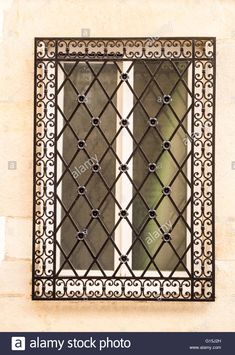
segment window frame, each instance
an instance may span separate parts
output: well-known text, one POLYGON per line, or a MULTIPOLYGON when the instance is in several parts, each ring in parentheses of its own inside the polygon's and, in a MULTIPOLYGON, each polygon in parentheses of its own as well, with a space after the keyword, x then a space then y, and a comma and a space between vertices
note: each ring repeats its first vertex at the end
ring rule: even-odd
POLYGON ((215 38, 207 37, 199 38, 91 38, 35 38, 35 91, 34 102, 35 106, 34 117, 34 179, 33 242, 33 275, 32 298, 36 300, 65 300, 86 299, 99 300, 104 299, 123 300, 205 301, 211 301, 215 300, 214 281, 214 130, 215 106, 215 38), (188 138, 193 140, 192 148, 191 181, 192 186, 191 235, 191 277, 186 277, 179 275, 173 278, 163 277, 127 277, 121 275, 115 278, 93 277, 56 277, 56 256, 58 245, 54 231, 57 212, 55 206, 57 165, 56 158, 56 134, 58 126, 57 113, 57 100, 56 89, 59 81, 58 72, 58 62, 73 60, 101 59, 116 58, 129 62, 137 59, 190 60, 192 67, 192 89, 193 95, 192 109, 191 134, 188 138))
MULTIPOLYGON (((117 92, 117 109, 123 118, 128 116, 129 123, 128 127, 133 135, 133 113, 128 115, 131 111, 134 104, 134 95, 129 89, 127 85, 122 85, 117 92)), ((118 226, 114 233, 114 237, 115 243, 120 251, 129 249, 132 245, 132 230, 127 222, 124 219, 118 226)), ((134 142, 128 132, 125 136, 119 135, 116 140, 116 154, 122 162, 127 161, 132 152, 134 142)), ((115 185, 116 192, 115 196, 122 206, 126 206, 132 198, 132 191, 124 186, 123 180, 125 179, 125 175, 122 174, 115 185)), ((120 263, 119 258, 119 254, 114 249, 114 268, 111 270, 103 269, 107 276, 112 276, 113 272, 118 268, 116 277, 126 277, 130 276, 125 265, 118 267, 120 263)), ((128 82, 134 92, 134 82, 135 68, 131 61, 125 61, 118 64, 122 72, 127 72, 129 77, 128 82), (131 68, 128 72, 129 66, 131 68)), ((129 261, 128 262, 130 268, 136 276, 141 276, 144 270, 137 270, 133 268, 132 249, 128 254, 129 261)), ((65 79, 64 70, 58 72, 58 87, 60 88, 65 79)), ((133 180, 133 158, 128 162, 128 175, 133 180)), ((61 176, 63 166, 62 162, 59 158, 57 161, 57 176, 61 176)), ((186 175, 190 180, 191 159, 187 159, 186 168, 186 175)), ((63 269, 60 273, 61 276, 73 276, 74 274, 72 270, 63 269)), ((62 124, 63 118, 57 113, 57 119, 58 133, 62 128, 62 124)), ((101 270, 89 270, 89 276, 102 276, 101 270)), ((56 259, 57 265, 56 270, 60 269, 61 252, 58 249, 56 259)), ((174 272, 174 276, 187 277, 187 272, 184 270, 174 272)), ((145 272, 145 276, 158 276, 157 270, 149 270, 145 272)), ((189 67, 188 72, 189 79, 187 83, 188 88, 191 88, 192 67, 189 67)), ((190 269, 191 263, 190 254, 186 254, 185 266, 190 269)), ((58 221, 61 220, 62 205, 57 204, 57 213, 58 221)), ((63 108, 64 93, 61 89, 62 94, 57 101, 59 106, 63 108)), ((119 208, 115 204, 115 226, 119 219, 119 208)), ((190 112, 184 120, 189 128, 192 120, 190 112)), ((188 225, 191 224, 189 211, 190 205, 186 209, 186 220, 188 225)), ((130 224, 132 224, 132 204, 128 210, 128 219, 130 224)), ((62 183, 57 188, 57 194, 62 202, 62 183)), ((190 242, 190 233, 186 227, 186 249, 190 242)), ((63 135, 58 143, 57 141, 57 147, 60 146, 59 152, 62 152, 63 140, 63 135)), ((166 277, 172 271, 171 269, 161 270, 163 276, 166 277)), ((79 269, 75 268, 78 275, 84 275, 86 269, 79 269)), ((61 228, 57 233, 57 239, 59 244, 61 244, 61 228)), ((186 199, 188 200, 190 196, 191 190, 187 184, 186 199)), ((118 164, 116 164, 116 178, 120 173, 118 164)), ((184 142, 187 148, 186 155, 190 153, 190 146, 184 142)), ((117 69, 117 75, 116 80, 118 85, 120 74, 117 69)), ((100 62, 91 60, 89 64, 96 64, 100 62)), ((114 64, 111 62, 107 62, 105 66, 114 64)), ((116 132, 118 131, 119 125, 116 125, 116 132)), ((186 100, 190 99, 189 92, 186 100)), ((130 184, 132 189, 132 184, 130 184)), ((118 115, 117 120, 118 123, 118 115)))

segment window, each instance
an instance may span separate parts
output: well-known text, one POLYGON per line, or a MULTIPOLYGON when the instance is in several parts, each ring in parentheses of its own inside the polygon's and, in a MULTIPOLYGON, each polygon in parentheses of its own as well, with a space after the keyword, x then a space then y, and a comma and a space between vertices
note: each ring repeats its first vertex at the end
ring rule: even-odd
POLYGON ((71 299, 164 300, 207 301, 214 300, 214 276, 213 177, 214 153, 215 43, 214 38, 144 39, 99 39, 37 38, 35 44, 35 129, 34 224, 33 299, 71 299))

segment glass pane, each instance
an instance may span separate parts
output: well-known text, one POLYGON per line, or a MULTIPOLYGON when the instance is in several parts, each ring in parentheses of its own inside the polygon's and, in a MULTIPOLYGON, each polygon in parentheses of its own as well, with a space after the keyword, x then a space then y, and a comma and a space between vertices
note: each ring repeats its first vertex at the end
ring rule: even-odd
MULTIPOLYGON (((150 264, 150 256, 154 257, 154 261, 158 268, 163 271, 174 269, 179 259, 169 243, 163 243, 162 234, 170 231, 172 244, 179 256, 183 256, 186 246, 186 225, 180 217, 171 232, 171 229, 185 205, 187 200, 187 185, 184 175, 180 173, 174 178, 187 155, 187 146, 185 142, 185 131, 179 125, 179 119, 181 120, 186 112, 188 103, 188 94, 184 84, 178 83, 171 95, 171 104, 173 111, 168 105, 164 105, 162 101, 163 96, 162 92, 166 95, 170 93, 180 77, 170 61, 153 61, 144 63, 139 61, 134 65, 134 90, 141 99, 134 109, 133 129, 134 135, 137 139, 139 146, 133 158, 133 180, 139 190, 139 194, 135 199, 133 205, 133 223, 136 232, 132 233, 134 246, 132 256, 134 270, 144 270, 147 266, 149 271, 156 270, 155 264, 150 264), (171 196, 173 203, 168 195, 163 197, 162 187, 171 185, 171 196), (157 117, 157 124, 152 128, 148 121, 150 117, 157 117), (169 150, 162 147, 163 141, 169 141, 171 145, 169 150), (148 168, 149 163, 155 163, 155 172, 151 173, 148 168), (156 213, 156 218, 149 218, 149 212, 152 208, 156 213), (154 79, 149 83, 152 73, 154 79), (148 83, 147 90, 144 90, 148 83), (174 204, 178 207, 178 211, 174 204)), ((180 72, 186 63, 174 63, 180 72)), ((184 164, 182 171, 187 177, 187 164, 184 164)), ((187 129, 187 117, 183 122, 183 126, 187 129)), ((177 271, 185 269, 181 264, 177 267, 177 271)), ((183 77, 187 84, 187 73, 183 77)), ((182 214, 186 221, 186 211, 182 214)))
MULTIPOLYGON (((116 131, 116 112, 108 102, 108 98, 115 90, 117 83, 117 71, 115 65, 108 63, 96 63, 92 62, 88 64, 80 62, 74 67, 74 63, 64 63, 64 70, 69 76, 60 93, 62 110, 64 115, 62 128, 69 121, 61 137, 58 142, 64 162, 57 162, 62 165, 61 172, 64 176, 60 184, 62 205, 61 214, 62 225, 59 230, 61 247, 66 255, 71 254, 69 260, 75 269, 86 270, 91 266, 91 270, 101 270, 93 259, 98 256, 97 261, 103 270, 114 270, 114 248, 108 237, 109 232, 113 229, 115 214, 115 201, 111 198, 105 198, 107 187, 111 185, 115 178, 116 163, 113 155, 109 152, 103 157, 108 145, 115 135, 116 131), (95 163, 100 163, 100 173, 105 179, 106 184, 98 173, 93 173, 92 169, 95 163), (103 217, 97 218, 91 219, 92 209, 99 209, 103 217), (86 195, 78 196, 78 186, 86 186, 86 195), (78 105, 78 93, 86 96, 85 104, 78 105), (78 231, 86 231, 85 239, 78 241, 77 236, 78 231), (78 140, 86 141, 84 149, 77 149, 78 140), (99 126, 91 124, 94 117, 100 117, 99 126), (70 174, 66 169, 65 164, 70 164, 70 174), (101 130, 105 133, 108 143, 102 135, 101 130), (70 212, 67 218, 64 208, 70 212), (94 78, 97 73, 100 83, 94 78)), ((67 270, 71 268, 69 263, 64 264, 64 258, 61 254, 61 265, 67 270)), ((116 106, 116 95, 112 100, 116 106)), ((112 147, 116 151, 115 141, 112 147)))

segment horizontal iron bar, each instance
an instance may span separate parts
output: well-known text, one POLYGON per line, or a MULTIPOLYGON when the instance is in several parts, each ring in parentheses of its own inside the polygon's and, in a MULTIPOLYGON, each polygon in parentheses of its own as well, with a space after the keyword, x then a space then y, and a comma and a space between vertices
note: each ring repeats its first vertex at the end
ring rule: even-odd
POLYGON ((216 40, 216 37, 190 37, 175 37, 151 36, 151 35, 147 37, 35 37, 35 40, 83 40, 148 40, 152 38, 157 38, 165 40, 177 40, 175 39, 182 40, 216 40))
POLYGON ((86 276, 88 277, 81 276, 77 277, 71 276, 65 277, 67 276, 59 276, 55 277, 49 276, 35 276, 34 279, 37 280, 55 280, 59 279, 68 280, 95 280, 99 279, 108 280, 114 279, 113 280, 117 279, 120 280, 140 280, 144 281, 149 279, 156 280, 168 281, 175 280, 185 280, 192 281, 190 280, 199 281, 212 281, 214 277, 188 277, 180 277, 175 276, 168 278, 170 277, 154 277, 146 276, 142 277, 138 276, 133 277, 133 276, 128 277, 118 276, 112 277, 114 276, 105 276, 107 277, 101 276, 86 276))
POLYGON ((49 301, 53 301, 57 300, 62 301, 83 301, 81 302, 88 301, 129 301, 137 301, 141 302, 145 301, 164 302, 193 302, 213 302, 215 301, 215 297, 213 297, 206 299, 195 298, 191 299, 191 298, 186 299, 182 298, 161 298, 163 297, 155 298, 147 298, 149 297, 141 298, 128 298, 124 297, 122 298, 108 297, 104 298, 104 297, 97 298, 81 297, 82 298, 74 297, 75 298, 63 297, 45 298, 37 297, 33 294, 32 300, 49 301))
POLYGON ((185 61, 183 62, 188 61, 192 62, 193 60, 195 61, 199 61, 214 62, 214 58, 212 57, 198 58, 200 57, 178 58, 168 58, 164 57, 156 58, 148 58, 144 57, 138 58, 110 58, 86 58, 82 57, 80 58, 76 57, 72 58, 61 58, 59 57, 55 58, 37 58, 35 63, 47 61, 49 62, 66 61, 64 62, 77 61, 85 62, 88 61, 90 62, 95 61, 99 62, 106 61, 111 61, 109 62, 116 61, 139 61, 143 60, 148 61, 154 61, 152 60, 159 61, 185 61))

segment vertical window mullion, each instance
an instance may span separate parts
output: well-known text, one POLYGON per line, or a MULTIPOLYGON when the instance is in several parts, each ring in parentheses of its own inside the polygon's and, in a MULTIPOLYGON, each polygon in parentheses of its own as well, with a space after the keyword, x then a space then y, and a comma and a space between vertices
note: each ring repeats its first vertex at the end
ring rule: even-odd
MULTIPOLYGON (((123 82, 117 94, 117 108, 124 120, 128 117, 129 122, 128 127, 131 132, 133 132, 133 112, 129 117, 129 114, 133 106, 133 95, 127 84, 123 82)), ((132 231, 130 226, 126 220, 122 219, 115 233, 115 241, 122 255, 126 255, 127 250, 129 249, 132 243, 132 231)), ((124 126, 117 139, 117 154, 122 162, 124 165, 132 153, 133 147, 133 142, 131 137, 124 126)), ((128 179, 123 172, 116 185, 116 197, 124 210, 129 203, 132 197, 132 185, 129 179, 128 179)), ((131 61, 124 61, 122 64, 122 72, 124 73, 128 72, 128 82, 133 88, 133 82, 134 74, 133 67, 128 71, 128 69, 131 65, 131 61)), ((119 269, 118 276, 126 276, 129 274, 128 269, 124 263, 119 269)), ((128 164, 128 173, 131 178, 133 177, 133 160, 132 158, 128 164)), ((131 225, 132 223, 132 204, 128 210, 128 219, 131 225)), ((120 263, 118 252, 115 252, 115 270, 120 263)), ((120 211, 116 205, 115 216, 116 224, 120 217, 119 214, 120 211)), ((132 267, 132 251, 128 255, 128 264, 131 269, 132 267)), ((117 176, 120 172, 118 164, 117 163, 116 170, 117 176)), ((117 131, 121 126, 117 123, 117 131)), ((116 120, 120 120, 118 116, 116 120)), ((117 80, 120 80, 118 76, 117 80)))

